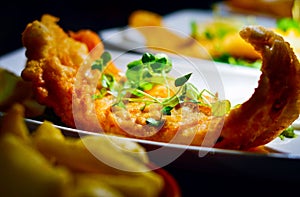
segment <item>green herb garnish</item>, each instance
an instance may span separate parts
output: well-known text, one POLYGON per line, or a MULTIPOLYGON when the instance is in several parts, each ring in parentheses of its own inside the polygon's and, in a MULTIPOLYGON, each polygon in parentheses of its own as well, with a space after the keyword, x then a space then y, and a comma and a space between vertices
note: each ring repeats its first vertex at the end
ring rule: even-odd
POLYGON ((279 136, 280 139, 283 140, 286 138, 293 138, 297 137, 297 136, 294 131, 294 128, 291 126, 289 127, 282 132, 279 136))
POLYGON ((143 107, 139 110, 144 110, 147 105, 155 103, 161 105, 161 115, 160 119, 147 118, 146 123, 151 126, 159 126, 164 123, 163 116, 166 115, 171 115, 173 109, 179 104, 186 102, 192 102, 200 105, 212 107, 212 113, 217 116, 224 115, 230 110, 230 102, 226 100, 224 101, 219 101, 218 98, 207 90, 202 90, 200 93, 197 88, 192 84, 188 82, 193 73, 189 73, 177 78, 174 78, 168 75, 172 68, 172 63, 168 56, 160 53, 158 54, 144 53, 140 59, 128 63, 126 73, 125 71, 126 80, 119 82, 114 78, 114 76, 103 72, 111 58, 108 53, 104 53, 100 58, 93 63, 91 68, 100 70, 102 72, 100 95, 93 95, 93 99, 103 98, 104 95, 109 94, 114 95, 116 102, 112 105, 126 108, 126 102, 139 102, 144 103, 143 107), (153 96, 147 92, 157 85, 162 85, 166 87, 167 97, 163 98, 153 96))
POLYGON ((300 25, 299 21, 296 20, 292 18, 281 18, 277 20, 276 23, 277 28, 285 32, 289 30, 290 29, 294 29, 298 31, 299 33, 300 31, 300 25))
POLYGON ((180 77, 175 80, 175 86, 178 87, 183 85, 188 81, 191 76, 192 73, 190 73, 185 75, 181 77, 180 77))
POLYGON ((157 127, 161 126, 164 122, 162 119, 158 120, 157 120, 153 118, 148 118, 146 121, 147 124, 151 126, 157 127))
POLYGON ((105 66, 106 68, 108 62, 111 60, 111 56, 109 52, 105 51, 101 56, 100 58, 94 61, 91 67, 93 68, 91 69, 97 69, 102 72, 103 70, 104 72, 105 66))
POLYGON ((230 55, 231 54, 224 53, 218 57, 214 57, 213 60, 217 62, 220 62, 229 64, 237 66, 244 66, 249 67, 256 68, 260 69, 262 64, 262 60, 261 59, 253 61, 247 60, 240 58, 236 58, 230 55))
POLYGON ((196 21, 192 21, 191 24, 191 37, 196 38, 198 33, 198 26, 196 21))

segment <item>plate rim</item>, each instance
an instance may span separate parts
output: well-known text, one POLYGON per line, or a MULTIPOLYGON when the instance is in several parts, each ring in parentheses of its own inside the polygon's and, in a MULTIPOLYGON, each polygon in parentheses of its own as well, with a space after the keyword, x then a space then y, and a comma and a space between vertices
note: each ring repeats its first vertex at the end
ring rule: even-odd
MULTIPOLYGON (((83 130, 60 125, 52 123, 54 127, 59 129, 67 135, 84 135, 107 136, 118 139, 122 140, 126 140, 138 143, 143 145, 152 146, 166 147, 172 149, 185 149, 185 151, 199 152, 203 151, 212 154, 232 155, 245 156, 263 158, 290 159, 300 161, 300 155, 292 153, 276 152, 265 153, 246 151, 229 149, 225 149, 210 147, 197 146, 187 145, 175 144, 148 140, 132 138, 114 135, 110 135, 105 133, 100 133, 83 130)), ((24 120, 27 125, 31 130, 35 129, 43 123, 43 121, 41 121, 29 118, 24 118, 24 120)), ((2 115, 0 111, 0 120, 2 115)))

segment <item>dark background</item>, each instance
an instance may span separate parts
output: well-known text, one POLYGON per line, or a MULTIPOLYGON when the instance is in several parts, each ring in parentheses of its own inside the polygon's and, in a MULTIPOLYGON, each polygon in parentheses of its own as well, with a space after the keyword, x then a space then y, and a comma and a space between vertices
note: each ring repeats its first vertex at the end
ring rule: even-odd
POLYGON ((212 4, 220 1, 216 0, 197 1, 187 0, 175 0, 171 1, 155 0, 133 0, 119 1, 115 0, 99 1, 84 0, 80 2, 68 0, 63 1, 51 0, 29 0, 17 2, 12 0, 1 2, 0 13, 1 30, 0 37, 0 55, 4 54, 21 47, 21 34, 28 23, 34 20, 39 20, 43 14, 48 13, 60 18, 59 24, 63 29, 68 30, 90 29, 97 31, 104 29, 128 25, 128 17, 135 9, 144 9, 155 12, 159 14, 164 15, 180 9, 196 8, 203 9, 210 9, 212 4))

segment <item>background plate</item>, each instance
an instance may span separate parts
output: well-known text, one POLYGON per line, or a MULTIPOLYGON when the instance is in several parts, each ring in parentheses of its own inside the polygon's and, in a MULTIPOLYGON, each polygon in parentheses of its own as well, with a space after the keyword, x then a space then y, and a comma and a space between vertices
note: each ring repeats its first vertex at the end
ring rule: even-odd
MULTIPOLYGON (((115 27, 117 28, 106 29, 99 32, 100 37, 103 39, 104 44, 108 47, 112 47, 117 49, 121 49, 127 51, 143 52, 146 50, 140 47, 144 45, 144 38, 138 32, 133 29, 129 27, 115 27)), ((163 25, 168 28, 172 29, 175 33, 178 32, 180 36, 186 35, 188 37, 190 34, 190 25, 193 20, 199 24, 208 22, 214 20, 214 15, 211 10, 189 9, 184 9, 171 13, 167 15, 163 16, 163 25)), ((220 12, 219 14, 236 18, 243 22, 246 25, 255 25, 253 24, 261 25, 267 27, 275 27, 277 21, 273 18, 258 16, 251 15, 235 14, 227 12, 220 12)))

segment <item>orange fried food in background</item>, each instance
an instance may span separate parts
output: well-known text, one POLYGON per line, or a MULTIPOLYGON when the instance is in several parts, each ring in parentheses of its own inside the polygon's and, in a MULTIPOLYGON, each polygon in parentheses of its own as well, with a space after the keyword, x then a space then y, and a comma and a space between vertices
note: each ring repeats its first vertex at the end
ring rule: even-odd
POLYGON ((131 27, 152 26, 162 26, 162 16, 156 13, 150 11, 144 10, 137 10, 133 12, 132 12, 129 17, 128 22, 131 27))

